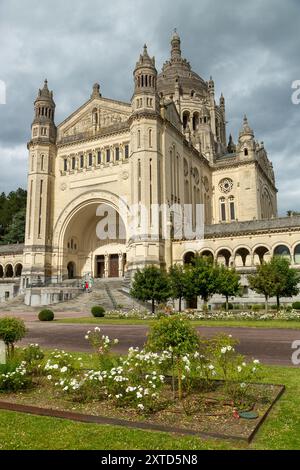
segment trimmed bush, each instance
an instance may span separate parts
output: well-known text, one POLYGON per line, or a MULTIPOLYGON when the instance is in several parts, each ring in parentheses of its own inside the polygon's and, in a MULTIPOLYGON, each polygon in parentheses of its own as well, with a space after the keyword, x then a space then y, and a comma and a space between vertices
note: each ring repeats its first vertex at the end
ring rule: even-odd
POLYGON ((292 308, 296 310, 300 310, 300 302, 298 301, 299 302, 295 302, 292 304, 292 308))
POLYGON ((24 321, 20 319, 13 317, 5 317, 0 319, 0 338, 5 344, 7 349, 7 353, 9 358, 13 357, 14 353, 14 347, 15 343, 21 340, 26 334, 26 329, 24 321))
POLYGON ((101 306, 93 306, 91 310, 92 315, 97 318, 103 318, 105 315, 105 309, 101 306))
POLYGON ((53 321, 54 319, 54 315, 53 311, 47 309, 43 309, 45 310, 40 311, 38 317, 40 321, 53 321))

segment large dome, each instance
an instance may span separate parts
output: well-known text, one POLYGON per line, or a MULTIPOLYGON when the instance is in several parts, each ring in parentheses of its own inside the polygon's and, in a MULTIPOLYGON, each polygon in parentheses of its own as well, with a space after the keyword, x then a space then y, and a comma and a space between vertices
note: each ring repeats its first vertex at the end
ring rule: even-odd
POLYGON ((175 30, 171 42, 171 58, 163 66, 162 72, 158 76, 157 84, 158 92, 164 95, 172 95, 175 90, 175 85, 178 81, 182 94, 190 94, 193 92, 201 97, 205 97, 208 92, 208 84, 196 73, 192 70, 189 62, 181 56, 180 39, 176 31, 175 30))

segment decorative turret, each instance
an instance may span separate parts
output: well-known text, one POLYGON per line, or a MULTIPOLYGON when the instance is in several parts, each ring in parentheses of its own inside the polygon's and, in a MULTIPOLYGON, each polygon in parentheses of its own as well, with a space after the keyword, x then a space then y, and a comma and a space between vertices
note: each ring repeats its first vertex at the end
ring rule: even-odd
POLYGON ((225 99, 223 95, 223 94, 222 92, 220 99, 220 108, 222 111, 225 116, 225 99))
POLYGON ((96 82, 93 86, 93 91, 91 95, 91 99, 97 98, 101 98, 102 94, 101 96, 100 89, 100 85, 97 83, 96 82))
POLYGON ((133 99, 133 108, 135 112, 143 112, 146 110, 151 111, 156 111, 158 108, 157 81, 157 71, 155 67, 155 58, 149 56, 146 45, 144 45, 143 54, 141 54, 135 68, 134 73, 135 89, 133 99))
POLYGON ((235 153, 236 149, 236 145, 234 143, 232 135, 230 134, 228 143, 227 148, 227 152, 230 154, 235 153))
POLYGON ((209 93, 214 95, 215 91, 215 86, 214 81, 212 77, 213 76, 210 76, 210 80, 208 82, 208 87, 209 93))
POLYGON ((252 129, 250 128, 247 117, 245 114, 243 121, 243 126, 239 134, 239 142, 242 143, 254 139, 254 133, 252 129))
POLYGON ((175 27, 171 40, 171 61, 176 61, 181 60, 181 41, 176 29, 175 27))
POLYGON ((45 79, 43 88, 38 90, 38 95, 34 103, 35 116, 32 125, 32 139, 41 139, 47 141, 54 142, 56 138, 56 127, 54 122, 55 108, 55 103, 53 97, 53 92, 48 90, 48 84, 47 79, 45 79))

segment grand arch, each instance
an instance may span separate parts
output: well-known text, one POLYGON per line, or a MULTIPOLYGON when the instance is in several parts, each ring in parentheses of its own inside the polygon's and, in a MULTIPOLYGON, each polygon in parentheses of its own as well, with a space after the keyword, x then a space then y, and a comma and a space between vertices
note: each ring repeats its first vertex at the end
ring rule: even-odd
POLYGON ((126 203, 113 194, 107 191, 96 191, 82 195, 69 204, 61 214, 56 224, 54 232, 54 250, 52 267, 59 280, 76 277, 80 278, 88 274, 94 277, 122 277, 126 268, 127 237, 126 226, 127 222, 126 213, 128 209, 126 203))

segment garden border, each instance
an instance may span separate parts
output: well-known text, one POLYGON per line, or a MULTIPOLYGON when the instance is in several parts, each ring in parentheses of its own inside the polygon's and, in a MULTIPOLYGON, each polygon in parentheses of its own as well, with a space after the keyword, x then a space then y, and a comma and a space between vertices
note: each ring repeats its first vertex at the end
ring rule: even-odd
POLYGON ((109 425, 120 426, 151 431, 156 431, 188 435, 198 436, 205 439, 212 438, 225 440, 244 441, 250 444, 261 426, 274 406, 283 394, 285 390, 285 385, 277 384, 264 384, 279 387, 278 393, 269 407, 259 420, 254 429, 248 437, 235 436, 235 435, 230 436, 222 434, 196 431, 177 427, 160 425, 160 424, 141 422, 103 416, 97 416, 74 412, 34 406, 21 404, 12 402, 0 401, 0 410, 16 412, 62 419, 93 424, 109 425))

